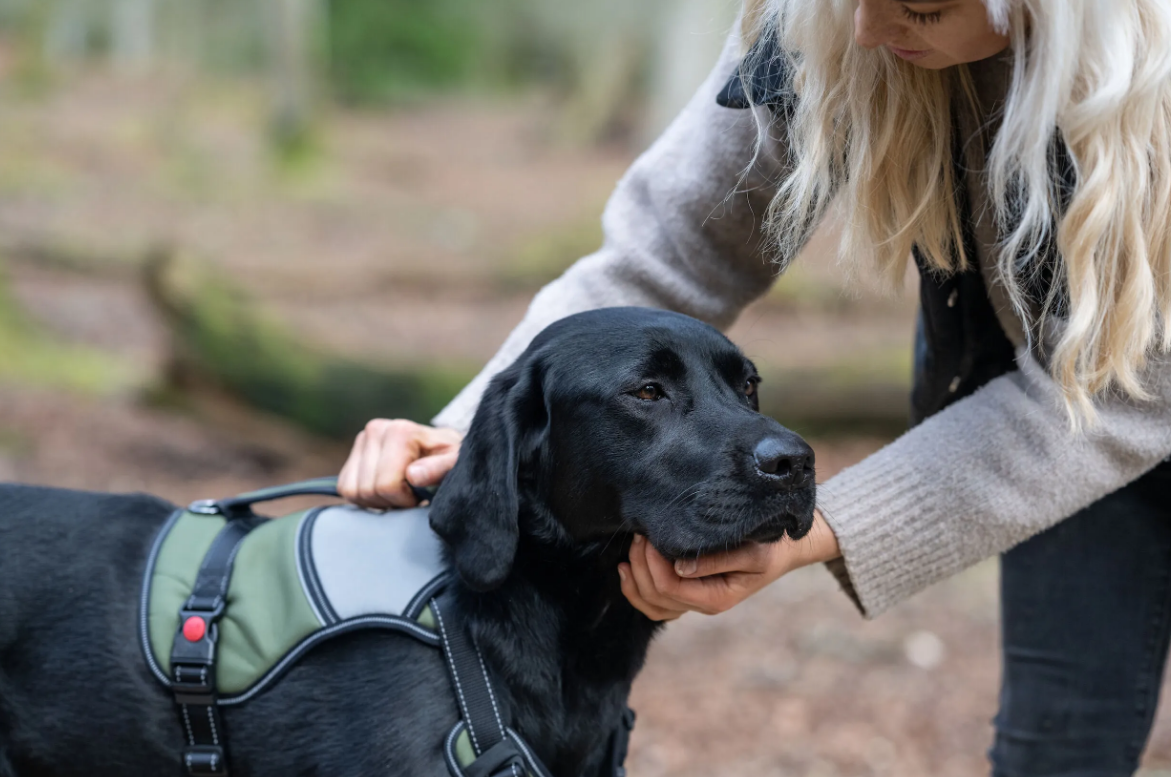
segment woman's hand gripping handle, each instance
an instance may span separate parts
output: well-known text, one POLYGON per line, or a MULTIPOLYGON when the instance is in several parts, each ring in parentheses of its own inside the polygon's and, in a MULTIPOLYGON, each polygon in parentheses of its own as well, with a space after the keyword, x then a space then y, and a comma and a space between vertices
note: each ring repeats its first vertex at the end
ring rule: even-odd
POLYGON ((415 507, 419 501, 412 489, 437 485, 455 464, 462 438, 460 433, 452 429, 430 427, 406 420, 374 419, 357 436, 350 454, 339 475, 338 492, 346 500, 362 507, 378 509, 415 507))

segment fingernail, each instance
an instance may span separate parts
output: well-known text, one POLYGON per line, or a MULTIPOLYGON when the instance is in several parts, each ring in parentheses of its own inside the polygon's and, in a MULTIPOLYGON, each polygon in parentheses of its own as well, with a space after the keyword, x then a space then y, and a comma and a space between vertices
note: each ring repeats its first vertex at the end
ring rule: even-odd
POLYGON ((698 565, 697 561, 693 559, 680 559, 675 562, 675 571, 678 576, 686 576, 694 574, 697 571, 698 565))
POLYGON ((626 582, 627 578, 627 574, 625 570, 622 566, 618 566, 618 571, 620 578, 621 582, 626 582))
POLYGON ((638 545, 642 543, 643 539, 642 535, 636 534, 633 539, 633 544, 638 545))
POLYGON ((409 480, 413 482, 420 480, 426 475, 426 468, 418 464, 411 464, 406 470, 406 475, 409 480))

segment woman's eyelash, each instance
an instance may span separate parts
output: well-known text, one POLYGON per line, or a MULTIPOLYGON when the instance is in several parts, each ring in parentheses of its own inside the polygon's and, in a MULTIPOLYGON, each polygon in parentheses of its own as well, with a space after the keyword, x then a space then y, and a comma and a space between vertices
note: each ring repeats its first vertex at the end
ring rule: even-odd
POLYGON ((913 11, 905 6, 901 6, 905 16, 912 21, 918 24, 926 24, 938 22, 941 18, 942 12, 938 11, 929 13, 920 13, 913 11))

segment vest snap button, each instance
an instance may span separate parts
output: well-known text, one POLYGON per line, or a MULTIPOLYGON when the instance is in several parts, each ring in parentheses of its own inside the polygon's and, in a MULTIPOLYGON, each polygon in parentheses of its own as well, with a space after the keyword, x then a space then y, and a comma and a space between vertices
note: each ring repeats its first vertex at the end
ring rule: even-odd
POLYGON ((206 633, 206 623, 203 618, 196 616, 189 616, 183 624, 182 632, 184 637, 190 642, 197 642, 201 640, 206 633))

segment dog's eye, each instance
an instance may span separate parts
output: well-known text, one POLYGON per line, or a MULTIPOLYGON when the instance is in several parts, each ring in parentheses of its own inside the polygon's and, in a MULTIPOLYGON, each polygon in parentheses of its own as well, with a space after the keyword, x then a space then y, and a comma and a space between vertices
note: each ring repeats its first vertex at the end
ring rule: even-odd
POLYGON ((666 396, 659 384, 650 383, 641 387, 633 393, 638 398, 642 400, 652 401, 656 401, 666 396))
POLYGON ((744 392, 746 396, 751 397, 755 395, 757 391, 757 386, 760 382, 760 378, 753 377, 748 379, 745 381, 744 392))

